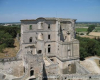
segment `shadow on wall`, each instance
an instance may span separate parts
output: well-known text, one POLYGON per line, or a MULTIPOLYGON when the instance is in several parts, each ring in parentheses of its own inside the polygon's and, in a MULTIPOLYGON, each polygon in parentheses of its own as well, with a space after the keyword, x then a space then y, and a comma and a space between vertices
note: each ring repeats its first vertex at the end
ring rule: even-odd
POLYGON ((45 63, 43 66, 43 80, 48 80, 47 75, 45 68, 45 63))
POLYGON ((71 74, 76 73, 76 68, 75 64, 69 64, 68 67, 67 67, 62 70, 63 72, 63 74, 71 74))
POLYGON ((60 28, 60 41, 61 39, 64 43, 64 39, 61 27, 60 28))

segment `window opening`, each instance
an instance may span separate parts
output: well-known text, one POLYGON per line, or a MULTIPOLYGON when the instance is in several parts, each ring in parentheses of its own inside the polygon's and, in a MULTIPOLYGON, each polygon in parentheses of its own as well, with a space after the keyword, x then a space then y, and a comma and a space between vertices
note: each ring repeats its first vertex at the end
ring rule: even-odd
POLYGON ((48 29, 50 29, 50 24, 48 24, 48 29))
POLYGON ((32 37, 30 37, 29 42, 32 42, 32 37))
POLYGON ((51 47, 52 46, 48 45, 48 53, 52 52, 51 51, 51 47))
POLYGON ((30 72, 30 76, 33 76, 34 74, 34 70, 31 70, 30 72))
POLYGON ((48 36, 48 39, 50 39, 50 33, 48 36))
POLYGON ((42 52, 42 50, 38 50, 38 54, 41 54, 42 52))

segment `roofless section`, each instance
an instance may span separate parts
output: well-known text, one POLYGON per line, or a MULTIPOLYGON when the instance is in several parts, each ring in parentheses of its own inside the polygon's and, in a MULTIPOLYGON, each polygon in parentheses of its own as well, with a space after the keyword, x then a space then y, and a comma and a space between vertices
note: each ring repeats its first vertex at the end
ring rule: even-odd
POLYGON ((76 21, 77 19, 64 18, 60 18, 50 17, 51 18, 47 17, 40 17, 36 19, 29 19, 19 20, 22 21, 34 21, 42 19, 45 20, 50 20, 57 21, 55 20, 62 21, 73 21, 71 20, 76 21))

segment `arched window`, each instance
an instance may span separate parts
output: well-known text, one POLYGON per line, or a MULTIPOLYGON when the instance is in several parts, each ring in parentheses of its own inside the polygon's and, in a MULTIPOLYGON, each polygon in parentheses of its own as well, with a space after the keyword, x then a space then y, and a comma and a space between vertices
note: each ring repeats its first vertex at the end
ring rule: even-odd
POLYGON ((30 72, 30 76, 33 76, 34 74, 34 70, 31 70, 30 72))
POLYGON ((50 44, 47 46, 50 47, 50 44))
POLYGON ((43 40, 43 35, 44 34, 40 33, 38 35, 38 40, 43 40))
POLYGON ((30 37, 29 42, 32 42, 32 37, 30 37))
POLYGON ((38 25, 38 29, 43 29, 43 22, 39 22, 38 25))
POLYGON ((51 47, 49 43, 48 48, 48 53, 52 52, 51 51, 51 47))

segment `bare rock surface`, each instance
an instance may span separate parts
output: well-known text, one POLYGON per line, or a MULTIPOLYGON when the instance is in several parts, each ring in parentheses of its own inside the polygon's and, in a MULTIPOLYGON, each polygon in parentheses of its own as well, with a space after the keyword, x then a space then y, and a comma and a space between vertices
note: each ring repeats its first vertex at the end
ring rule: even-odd
POLYGON ((95 59, 100 59, 99 57, 88 57, 90 58, 86 58, 84 61, 80 61, 81 66, 82 65, 92 73, 100 73, 100 69, 97 65, 95 61, 95 59))

